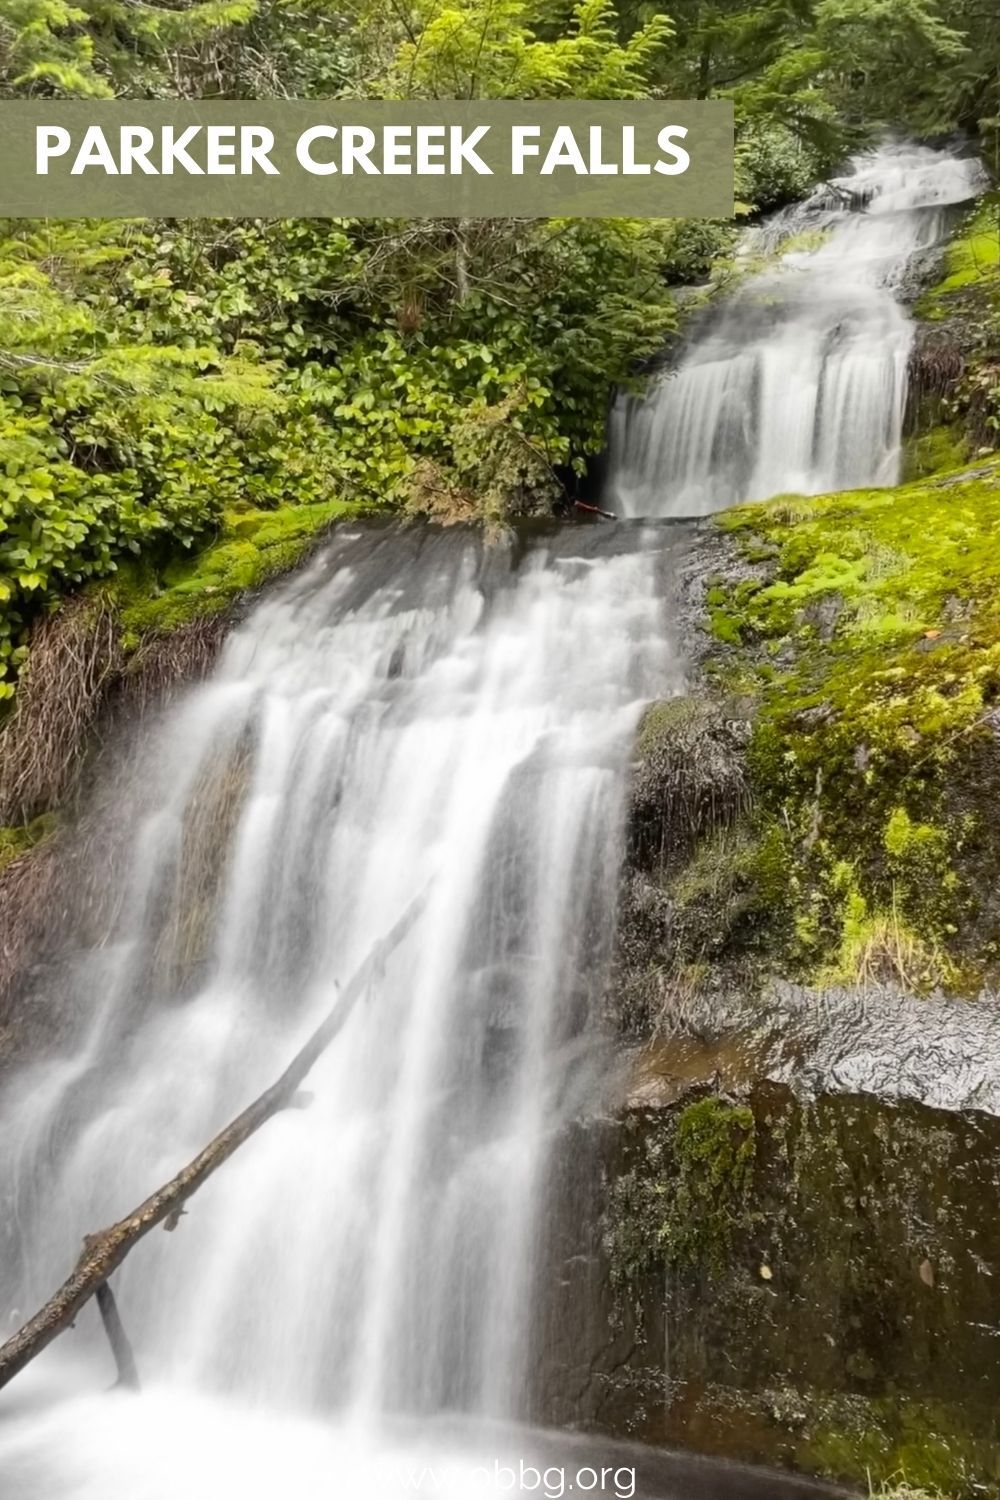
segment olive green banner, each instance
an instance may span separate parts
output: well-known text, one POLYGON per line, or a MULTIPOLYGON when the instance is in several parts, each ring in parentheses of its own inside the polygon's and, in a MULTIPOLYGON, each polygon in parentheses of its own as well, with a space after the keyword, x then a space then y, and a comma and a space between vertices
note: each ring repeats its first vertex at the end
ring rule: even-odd
POLYGON ((279 101, 115 102, 30 100, 0 102, 0 215, 7 217, 224 216, 255 217, 318 216, 467 217, 524 216, 727 217, 733 213, 733 105, 719 101, 279 101))

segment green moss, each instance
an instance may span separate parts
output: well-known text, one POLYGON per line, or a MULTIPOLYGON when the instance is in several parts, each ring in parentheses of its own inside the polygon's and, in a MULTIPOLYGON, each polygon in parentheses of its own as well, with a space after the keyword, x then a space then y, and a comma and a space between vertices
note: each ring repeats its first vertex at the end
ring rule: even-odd
POLYGON ((940 423, 923 432, 911 434, 904 443, 903 470, 904 478, 907 482, 958 468, 969 458, 967 439, 959 426, 953 423, 940 423))
POLYGON ((962 927, 973 902, 982 910, 985 873, 970 866, 977 822, 992 815, 989 790, 973 781, 972 763, 992 742, 987 719, 1000 692, 1000 465, 994 458, 976 467, 890 489, 849 492, 809 499, 792 497, 741 507, 718 519, 746 554, 770 546, 775 558, 768 572, 730 586, 724 608, 734 622, 730 655, 717 669, 753 692, 759 704, 749 763, 761 816, 789 830, 789 889, 797 904, 788 928, 808 973, 844 976, 865 952, 891 951, 893 934, 927 982, 977 983, 985 957, 1000 941, 1000 909, 977 935, 971 972, 962 927))
POLYGON ((756 1127, 753 1112, 748 1106, 736 1105, 714 1096, 701 1099, 685 1107, 676 1118, 671 1146, 674 1172, 665 1187, 665 1211, 659 1238, 672 1261, 710 1271, 720 1269, 731 1253, 735 1236, 746 1231, 756 1151, 756 1127))
POLYGON ((16 826, 0 827, 0 871, 40 843, 54 831, 57 821, 55 814, 47 813, 36 818, 26 825, 16 826))
POLYGON ((741 638, 738 619, 730 612, 720 609, 712 609, 710 615, 710 625, 713 636, 721 641, 733 644, 738 644, 741 638))
POLYGON ((271 510, 226 511, 217 537, 211 545, 189 557, 172 560, 160 570, 149 564, 130 564, 122 569, 111 590, 119 605, 123 644, 133 650, 146 633, 170 631, 194 619, 220 612, 241 595, 259 587, 267 579, 293 567, 314 540, 337 520, 360 513, 361 505, 335 500, 271 510))
POLYGON ((879 1500, 934 1500, 994 1493, 982 1487, 985 1479, 1000 1480, 1000 1464, 990 1443, 971 1436, 962 1420, 962 1413, 939 1403, 884 1399, 830 1401, 823 1416, 811 1427, 797 1455, 800 1465, 833 1478, 867 1483, 879 1500))
POLYGON ((746 819, 700 839, 686 863, 665 887, 671 903, 670 948, 671 972, 678 973, 700 964, 724 950, 729 957, 768 952, 777 915, 786 910, 789 900, 789 853, 785 831, 775 822, 746 819))
POLYGON ((616 1301, 616 1322, 627 1307, 639 1318, 647 1277, 661 1287, 665 1262, 690 1275, 721 1276, 732 1255, 757 1220, 752 1205, 754 1167, 757 1157, 757 1132, 752 1110, 715 1095, 707 1096, 647 1123, 634 1115, 623 1123, 626 1170, 617 1170, 610 1185, 603 1240, 616 1301))
MULTIPOLYGON (((720 900, 727 901, 740 877, 749 873, 752 857, 752 847, 743 828, 732 834, 727 830, 705 840, 699 845, 670 886, 670 892, 679 910, 716 908, 720 900)), ((719 913, 713 910, 709 920, 716 921, 719 913)))
POLYGON ((640 761, 655 758, 663 749, 672 747, 678 733, 688 730, 698 722, 700 711, 697 700, 690 697, 678 697, 659 700, 650 705, 643 716, 637 737, 636 752, 640 761))
POLYGON ((956 297, 971 287, 996 282, 1000 268, 1000 225, 998 219, 999 195, 992 192, 982 198, 967 218, 959 233, 951 241, 946 252, 940 280, 923 294, 917 305, 917 316, 927 320, 937 320, 947 316, 956 297))

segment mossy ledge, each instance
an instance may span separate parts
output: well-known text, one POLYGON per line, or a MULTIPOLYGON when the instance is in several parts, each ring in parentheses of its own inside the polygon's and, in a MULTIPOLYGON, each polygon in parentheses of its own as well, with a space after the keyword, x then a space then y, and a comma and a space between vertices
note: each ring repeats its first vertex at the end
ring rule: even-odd
POLYGON ((752 697, 756 706, 747 763, 755 801, 755 838, 781 850, 786 876, 773 917, 781 952, 794 970, 844 983, 877 972, 913 987, 939 985, 974 992, 1000 968, 1000 851, 993 826, 1000 781, 1000 462, 992 460, 897 488, 849 492, 810 499, 788 497, 735 509, 717 521, 749 568, 741 578, 715 582, 726 631, 712 625, 717 641, 710 670, 718 683, 752 697))
POLYGON ((133 652, 149 635, 169 633, 194 620, 215 616, 274 577, 294 568, 309 548, 338 521, 364 512, 364 506, 339 499, 272 510, 227 510, 213 543, 192 555, 171 558, 161 566, 149 561, 124 564, 112 584, 103 586, 117 606, 123 650, 133 652))

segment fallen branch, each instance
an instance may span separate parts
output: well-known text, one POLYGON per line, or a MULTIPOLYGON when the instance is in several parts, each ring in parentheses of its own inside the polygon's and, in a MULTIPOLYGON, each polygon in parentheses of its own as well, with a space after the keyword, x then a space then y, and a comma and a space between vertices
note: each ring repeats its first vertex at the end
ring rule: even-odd
POLYGON ((96 1299, 103 1323, 115 1361, 118 1377, 118 1385, 124 1389, 139 1390, 140 1384, 137 1369, 131 1345, 123 1326, 116 1301, 110 1283, 104 1282, 96 1288, 96 1299))
POLYGON ((598 506, 592 505, 577 499, 572 502, 576 510, 596 515, 602 518, 610 520, 618 520, 619 518, 616 513, 604 509, 598 506))
MULTIPOLYGON (((174 1227, 188 1198, 271 1116, 290 1106, 299 1107, 298 1089, 308 1073, 344 1025, 354 1007, 380 973, 388 957, 408 933, 424 909, 426 895, 417 896, 391 930, 374 947, 348 983, 330 1012, 276 1081, 228 1125, 181 1171, 120 1221, 84 1239, 84 1249, 71 1276, 30 1320, 0 1348, 0 1389, 70 1325, 86 1302, 97 1294, 138 1241, 161 1222, 174 1227)), ((123 1350, 109 1330, 121 1378, 123 1350)), ((105 1297, 102 1310, 107 1328, 109 1303, 105 1297)))

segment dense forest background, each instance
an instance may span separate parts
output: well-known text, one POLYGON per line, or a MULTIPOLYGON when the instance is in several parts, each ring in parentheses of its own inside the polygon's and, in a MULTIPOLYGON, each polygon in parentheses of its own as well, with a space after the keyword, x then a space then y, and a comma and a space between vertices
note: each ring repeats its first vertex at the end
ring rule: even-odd
MULTIPOLYGON (((201 592, 254 584, 266 540, 275 556, 347 502, 492 518, 553 505, 602 444, 609 389, 638 373, 677 324, 672 287, 724 275, 740 221, 660 221, 9 221, 0 226, 0 698, 13 699, 31 622, 67 592, 112 576, 142 614, 178 553, 225 540, 219 572, 196 579, 201 592)), ((979 0, 672 0, 666 10, 642 0, 533 5, 527 0, 359 0, 332 11, 326 0, 202 0, 164 5, 135 0, 1 0, 0 94, 9 97, 731 97, 736 107, 739 214, 746 218, 799 196, 854 149, 885 132, 978 132, 991 159, 1000 133, 1000 12, 979 0)))

